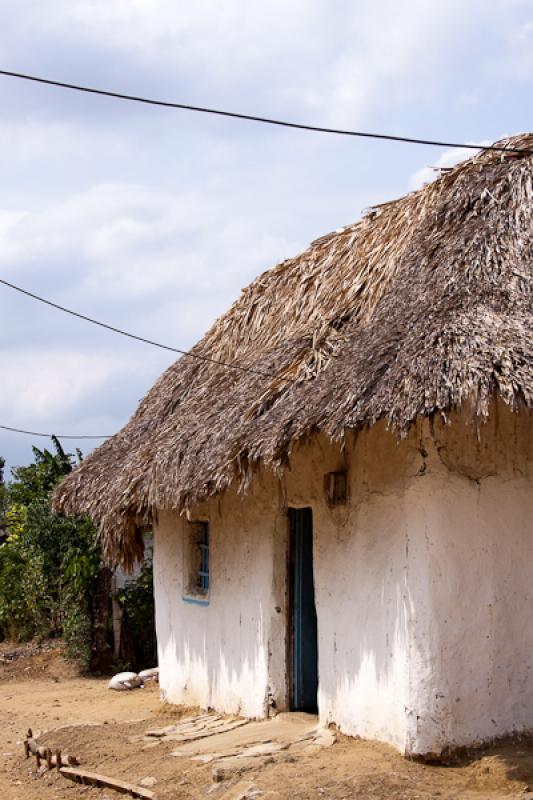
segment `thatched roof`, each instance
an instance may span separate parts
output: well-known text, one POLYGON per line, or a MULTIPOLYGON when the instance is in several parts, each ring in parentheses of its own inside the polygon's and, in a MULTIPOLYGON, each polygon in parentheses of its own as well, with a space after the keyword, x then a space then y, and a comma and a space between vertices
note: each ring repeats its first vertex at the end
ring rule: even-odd
MULTIPOLYGON (((88 513, 100 524, 106 555, 127 564, 139 553, 138 527, 151 521, 156 508, 182 509, 239 481, 244 488, 259 462, 281 471, 295 441, 321 430, 334 439, 342 439, 345 430, 371 425, 383 417, 399 432, 405 432, 417 417, 444 413, 466 401, 477 417, 486 416, 491 398, 497 395, 512 407, 533 405, 532 299, 533 291, 533 156, 492 151, 482 153, 452 169, 421 190, 371 210, 360 222, 316 240, 306 251, 259 276, 191 351, 254 370, 245 372, 183 356, 163 374, 143 400, 127 425, 90 455, 59 487, 55 495, 55 509, 65 513, 88 513)), ((533 150, 533 134, 505 139, 502 145, 533 150)))

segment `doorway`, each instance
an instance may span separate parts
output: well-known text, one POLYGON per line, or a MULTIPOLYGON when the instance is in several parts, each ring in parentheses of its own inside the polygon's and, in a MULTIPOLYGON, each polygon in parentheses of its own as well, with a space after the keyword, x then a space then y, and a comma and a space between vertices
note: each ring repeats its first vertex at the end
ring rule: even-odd
POLYGON ((313 713, 317 713, 318 664, 317 619, 315 601, 313 565, 313 525, 311 508, 288 510, 289 524, 289 651, 290 701, 291 710, 307 711, 313 713))

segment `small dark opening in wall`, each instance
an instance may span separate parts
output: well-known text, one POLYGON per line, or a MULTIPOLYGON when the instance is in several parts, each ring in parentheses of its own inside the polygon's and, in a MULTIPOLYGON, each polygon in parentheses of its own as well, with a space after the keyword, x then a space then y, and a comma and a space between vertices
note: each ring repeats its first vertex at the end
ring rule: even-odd
POLYGON ((190 583, 190 590, 196 594, 201 595, 207 595, 209 591, 209 526, 207 522, 195 522, 191 524, 191 539, 190 566, 191 570, 190 583))
POLYGON ((347 498, 347 475, 346 471, 329 472, 325 475, 324 484, 325 493, 327 504, 332 507, 346 504, 347 498))

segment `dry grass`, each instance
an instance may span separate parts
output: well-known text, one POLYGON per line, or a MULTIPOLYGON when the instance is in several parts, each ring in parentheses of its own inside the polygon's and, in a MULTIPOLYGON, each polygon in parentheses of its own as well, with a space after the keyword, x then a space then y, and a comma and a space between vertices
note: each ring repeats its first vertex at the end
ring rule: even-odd
MULTIPOLYGON (((346 430, 371 425, 383 417, 402 434, 418 416, 443 415, 467 401, 476 418, 486 417, 491 399, 497 395, 513 408, 533 404, 532 303, 532 237, 533 157, 514 153, 484 152, 454 168, 423 189, 370 211, 360 222, 315 241, 304 253, 273 268, 256 279, 195 347, 193 352, 254 369, 246 373, 183 356, 162 375, 125 428, 95 451, 56 491, 54 508, 65 513, 88 513, 100 523, 106 555, 128 566, 141 551, 138 527, 151 522, 158 508, 182 509, 224 489, 236 479, 244 491, 260 461, 281 473, 286 465, 294 442, 320 431, 341 442, 346 430)), ((499 143, 517 148, 533 148, 532 134, 514 137, 499 143)))

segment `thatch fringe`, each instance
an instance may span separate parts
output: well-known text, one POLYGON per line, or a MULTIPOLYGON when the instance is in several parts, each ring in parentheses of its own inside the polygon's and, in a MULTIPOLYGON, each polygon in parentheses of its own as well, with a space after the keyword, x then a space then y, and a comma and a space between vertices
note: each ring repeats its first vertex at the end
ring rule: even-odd
MULTIPOLYGON (((255 369, 247 373, 182 357, 161 376, 124 429, 96 450, 56 490, 55 509, 67 513, 88 513, 99 522, 106 555, 128 566, 139 553, 138 528, 150 523, 157 508, 183 509, 224 489, 236 479, 245 490, 259 462, 282 472, 294 442, 319 430, 340 441, 346 430, 373 424, 383 417, 402 434, 417 417, 445 413, 468 400, 478 418, 486 416, 491 398, 497 395, 513 408, 533 405, 532 305, 533 249, 532 235, 533 157, 514 153, 484 152, 449 171, 423 189, 370 211, 361 221, 315 241, 304 253, 275 267, 255 280, 194 348, 194 352, 255 369)), ((521 135, 498 143, 516 148, 533 148, 533 135, 521 135)))

